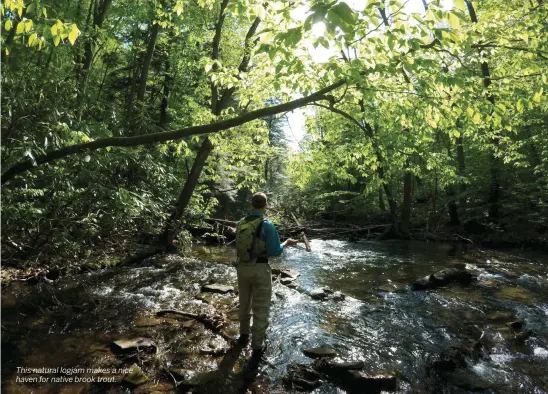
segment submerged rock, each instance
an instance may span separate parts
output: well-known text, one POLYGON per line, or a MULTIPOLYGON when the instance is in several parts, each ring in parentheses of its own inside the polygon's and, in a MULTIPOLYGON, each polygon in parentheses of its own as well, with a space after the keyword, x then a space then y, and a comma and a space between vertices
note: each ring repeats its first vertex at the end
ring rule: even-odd
POLYGON ((312 358, 327 357, 335 357, 337 354, 335 350, 325 347, 319 347, 315 348, 303 349, 302 352, 307 356, 312 358))
POLYGON ((131 368, 130 367, 130 372, 123 377, 122 381, 130 384, 136 386, 140 385, 144 383, 148 380, 148 378, 137 364, 133 364, 131 368))
POLYGON ((360 371, 353 370, 348 372, 348 378, 343 382, 342 386, 347 389, 347 392, 352 393, 375 393, 383 391, 392 391, 396 389, 397 385, 397 378, 394 376, 386 374, 370 374, 360 371))
POLYGON ((234 291, 234 287, 232 286, 214 283, 212 284, 207 284, 202 287, 202 291, 204 292, 208 292, 225 294, 229 292, 233 292, 234 291))
POLYGON ((155 343, 149 338, 137 337, 139 338, 127 339, 121 339, 113 342, 116 346, 123 350, 129 350, 135 348, 139 348, 156 347, 155 343))
POLYGON ((521 302, 529 304, 533 303, 532 302, 532 298, 531 294, 525 289, 517 287, 505 287, 497 292, 496 295, 497 297, 508 300, 521 302))
POLYGON ((468 391, 478 392, 485 391, 493 387, 492 385, 479 376, 470 371, 466 369, 459 369, 452 372, 445 372, 440 375, 449 383, 455 386, 468 391))
POLYGON ((425 277, 415 282, 411 286, 411 290, 420 290, 433 289, 441 287, 451 283, 456 283, 464 285, 468 285, 474 280, 474 276, 468 271, 455 268, 448 268, 425 277))
POLYGON ((488 316, 488 320, 493 322, 495 323, 499 323, 511 320, 514 318, 514 313, 509 311, 497 311, 490 313, 488 316))

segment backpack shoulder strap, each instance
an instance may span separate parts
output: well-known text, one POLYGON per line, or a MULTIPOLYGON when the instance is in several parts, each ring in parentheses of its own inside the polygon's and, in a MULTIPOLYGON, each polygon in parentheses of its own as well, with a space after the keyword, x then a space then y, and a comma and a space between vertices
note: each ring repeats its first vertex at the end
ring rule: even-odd
POLYGON ((257 238, 260 238, 260 234, 262 227, 266 220, 264 217, 263 217, 257 228, 256 235, 257 238))

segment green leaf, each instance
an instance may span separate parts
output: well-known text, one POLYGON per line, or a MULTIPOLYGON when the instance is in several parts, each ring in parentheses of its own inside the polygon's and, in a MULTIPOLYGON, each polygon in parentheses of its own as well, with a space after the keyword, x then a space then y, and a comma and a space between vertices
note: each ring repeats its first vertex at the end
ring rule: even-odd
POLYGON ((38 34, 34 33, 30 35, 28 41, 28 45, 31 46, 32 46, 33 42, 37 39, 37 35, 38 34))
POLYGON ((74 45, 74 44, 80 33, 80 32, 76 24, 72 24, 70 34, 69 32, 68 38, 72 45, 74 45))
POLYGON ((4 26, 6 31, 10 31, 12 27, 12 21, 8 19, 8 21, 7 19, 4 26))
POLYGON ((474 115, 473 120, 475 124, 480 124, 481 122, 481 116, 479 112, 474 115))
POLYGON ((460 21, 459 17, 455 14, 453 13, 449 13, 449 18, 448 16, 449 23, 453 29, 458 30, 460 29, 460 21))
POLYGON ((455 130, 454 129, 453 134, 455 138, 459 138, 461 134, 459 131, 455 130))
POLYGON ((541 88, 538 92, 537 91, 533 97, 533 102, 540 103, 541 97, 543 92, 543 88, 541 88))
POLYGON ((464 0, 455 0, 454 5, 455 3, 455 8, 459 9, 464 11, 466 9, 465 2, 464 0))
POLYGON ((331 11, 335 13, 341 20, 348 24, 353 25, 355 22, 355 18, 354 13, 347 3, 343 2, 341 2, 331 8, 331 11))
POLYGON ((470 107, 468 107, 466 111, 468 116, 469 116, 471 119, 474 114, 474 110, 470 107))
POLYGON ((22 21, 18 23, 17 26, 16 30, 16 34, 23 34, 24 32, 25 27, 24 25, 24 21, 23 23, 22 21))

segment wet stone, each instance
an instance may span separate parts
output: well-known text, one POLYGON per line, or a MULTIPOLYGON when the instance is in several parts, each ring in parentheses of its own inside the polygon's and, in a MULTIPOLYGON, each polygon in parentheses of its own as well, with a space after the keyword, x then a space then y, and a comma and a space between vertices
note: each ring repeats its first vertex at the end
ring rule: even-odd
POLYGON ((411 285, 411 290, 419 290, 434 289, 453 283, 457 283, 463 285, 469 285, 474 279, 473 275, 469 272, 465 270, 461 270, 454 268, 448 268, 435 273, 418 280, 411 285))
POLYGON ((113 342, 116 346, 123 350, 127 350, 135 348, 141 348, 154 347, 156 346, 153 341, 149 338, 137 337, 139 338, 127 339, 121 339, 113 342))
POLYGON ((317 289, 311 290, 309 294, 311 298, 318 300, 324 300, 328 298, 329 294, 329 292, 324 288, 319 288, 317 289))
POLYGON ((281 278, 290 278, 294 280, 300 275, 296 270, 292 269, 281 269, 273 268, 272 270, 272 274, 276 276, 281 276, 281 278))
POLYGON ((205 292, 218 293, 225 294, 229 292, 233 292, 234 291, 234 287, 232 286, 214 283, 212 284, 207 284, 202 287, 202 291, 205 292))
POLYGON ((280 282, 282 285, 286 285, 286 286, 292 283, 296 278, 282 278, 281 277, 280 282))
POLYGON ((307 356, 312 358, 327 357, 335 357, 337 354, 335 350, 325 347, 316 347, 318 348, 313 348, 303 349, 302 352, 307 356))
POLYGON ((507 270, 509 271, 504 272, 503 274, 505 278, 510 279, 518 279, 521 275, 513 271, 507 270))
POLYGON ((136 386, 140 385, 144 383, 148 380, 148 378, 143 372, 139 366, 135 364, 134 363, 130 369, 130 372, 123 377, 122 381, 130 384, 136 386))
POLYGON ((340 291, 336 291, 332 296, 332 300, 337 301, 344 301, 346 297, 345 294, 341 293, 340 291))
POLYGON ((394 376, 382 374, 369 374, 362 371, 357 371, 353 370, 348 372, 348 379, 345 379, 343 384, 349 393, 373 393, 383 391, 392 391, 396 389, 397 385, 397 378, 394 376))

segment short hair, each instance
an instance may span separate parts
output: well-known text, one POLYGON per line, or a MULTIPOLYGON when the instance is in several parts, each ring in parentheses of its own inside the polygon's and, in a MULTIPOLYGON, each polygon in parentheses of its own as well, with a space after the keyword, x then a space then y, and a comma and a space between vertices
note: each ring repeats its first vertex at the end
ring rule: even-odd
POLYGON ((251 204, 253 208, 260 209, 264 208, 267 204, 267 197, 265 193, 259 192, 253 195, 251 200, 251 204))

